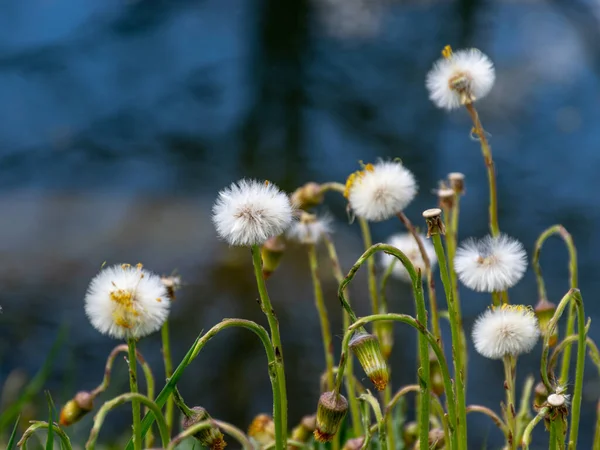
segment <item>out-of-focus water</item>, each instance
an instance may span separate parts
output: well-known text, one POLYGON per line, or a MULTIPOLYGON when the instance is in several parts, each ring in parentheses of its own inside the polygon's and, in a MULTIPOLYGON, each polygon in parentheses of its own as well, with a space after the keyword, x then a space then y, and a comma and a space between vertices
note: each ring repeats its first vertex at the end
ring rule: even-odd
MULTIPOLYGON (((341 181, 363 161, 399 156, 419 179, 420 195, 406 212, 419 224, 421 211, 436 204, 430 192, 449 171, 465 172, 468 192, 462 204, 461 237, 484 235, 487 228, 487 183, 478 143, 470 139, 468 117, 462 110, 449 114, 436 110, 427 98, 424 76, 444 45, 480 47, 497 66, 497 82, 490 96, 477 105, 495 151, 502 230, 522 240, 529 251, 543 228, 561 222, 573 235, 579 251, 580 283, 592 325, 590 337, 599 338, 597 296, 600 292, 595 255, 600 251, 598 181, 600 135, 594 121, 600 114, 599 53, 600 8, 592 1, 478 2, 327 0, 243 0, 107 0, 100 2, 73 0, 0 1, 0 306, 0 384, 17 368, 30 376, 40 367, 62 323, 68 323, 69 338, 47 384, 58 404, 78 390, 93 388, 101 379, 106 354, 116 343, 90 328, 81 304, 88 282, 104 262, 139 262, 162 274, 177 269, 186 283, 172 309, 172 332, 175 363, 198 335, 224 317, 242 317, 265 322, 258 309, 249 252, 218 243, 210 218, 211 205, 219 188, 241 177, 268 178, 289 191, 307 181, 341 181)), ((212 340, 182 379, 181 390, 189 403, 204 405, 214 416, 245 427, 256 413, 270 411, 270 389, 261 343, 240 331, 229 331, 212 340)), ((281 322, 288 378, 291 424, 315 409, 323 363, 319 328, 305 254, 295 247, 268 285, 281 322)), ((468 401, 498 409, 503 395, 501 363, 484 359, 471 351, 468 401)), ((336 241, 346 270, 362 251, 357 225, 348 225, 342 200, 332 193, 324 207, 336 217, 336 241)), ((568 287, 566 253, 557 239, 545 245, 542 262, 551 299, 557 301, 568 287)), ((394 386, 415 381, 415 337, 413 331, 398 327, 392 361, 394 386)), ((600 387, 597 373, 588 365, 579 448, 590 448, 600 387)), ((500 435, 485 418, 471 417, 472 448, 499 443, 500 435)), ((324 266, 323 277, 335 333, 336 354, 341 340, 340 312, 332 279, 324 266)), ((462 303, 467 327, 489 302, 489 298, 464 291, 462 303)), ((514 302, 535 303, 537 294, 531 272, 510 294, 514 302)), ((407 287, 393 283, 390 298, 395 312, 413 311, 407 287)), ((157 335, 140 343, 160 380, 161 362, 157 335)), ((361 273, 351 291, 360 313, 367 313, 365 278, 361 273)), ((538 374, 539 347, 519 365, 519 381, 528 373, 538 374)), ((393 221, 372 226, 375 241, 382 240, 400 227, 393 221)), ((115 375, 113 394, 128 387, 122 366, 115 375)), ((72 430, 80 439, 89 428, 89 419, 72 430)), ((115 430, 124 430, 123 422, 112 421, 115 430)))

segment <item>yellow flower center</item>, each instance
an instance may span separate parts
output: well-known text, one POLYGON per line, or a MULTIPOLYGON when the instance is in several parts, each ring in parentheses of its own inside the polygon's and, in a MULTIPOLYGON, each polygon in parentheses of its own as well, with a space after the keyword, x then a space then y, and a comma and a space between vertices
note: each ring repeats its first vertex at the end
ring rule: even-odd
POLYGON ((446 45, 442 51, 442 56, 446 59, 451 59, 453 55, 453 53, 452 49, 450 45, 446 45))
POLYGON ((512 312, 517 312, 521 313, 525 315, 531 315, 531 316, 535 315, 534 311, 531 306, 522 305, 506 304, 502 304, 502 305, 498 307, 494 306, 491 308, 494 310, 499 309, 503 311, 512 312))
POLYGON ((363 169, 355 172, 349 175, 346 182, 344 193, 344 197, 347 198, 349 197, 350 191, 357 181, 359 181, 365 176, 367 172, 373 172, 374 168, 373 164, 369 163, 364 165, 363 169))
MULTIPOLYGON (((115 290, 111 291, 110 294, 111 301, 115 302, 116 306, 112 314, 115 324, 124 328, 129 329, 133 327, 135 320, 135 318, 139 316, 139 312, 135 309, 135 291, 120 289, 115 286, 115 290)), ((123 264, 122 268, 126 270, 132 267, 128 264, 123 264)), ((143 268, 142 264, 138 263, 136 266, 139 272, 143 268)), ((144 275, 140 273, 140 281, 144 275)))

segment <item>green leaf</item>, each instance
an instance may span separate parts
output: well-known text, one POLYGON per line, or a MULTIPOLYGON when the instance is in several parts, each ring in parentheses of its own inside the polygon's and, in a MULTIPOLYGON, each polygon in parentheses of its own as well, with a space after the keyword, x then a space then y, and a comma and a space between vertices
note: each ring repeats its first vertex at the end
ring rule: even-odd
POLYGON ((48 405, 49 412, 48 425, 49 423, 46 444, 46 450, 54 450, 54 429, 52 425, 54 421, 54 403, 51 396, 49 391, 45 391, 46 396, 48 405))
POLYGON ((18 416, 13 427, 13 429, 8 442, 7 449, 8 450, 12 450, 15 444, 16 434, 20 417, 21 416, 18 416))

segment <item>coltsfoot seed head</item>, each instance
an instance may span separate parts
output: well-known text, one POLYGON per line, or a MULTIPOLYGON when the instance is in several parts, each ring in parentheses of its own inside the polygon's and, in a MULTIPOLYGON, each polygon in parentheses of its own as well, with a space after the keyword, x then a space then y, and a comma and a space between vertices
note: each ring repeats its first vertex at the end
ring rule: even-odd
MULTIPOLYGON (((425 273, 426 266, 418 245, 413 235, 409 233, 398 233, 389 237, 386 243, 402 251, 412 263, 415 269, 425 273)), ((386 270, 393 263, 392 275, 397 278, 405 282, 410 283, 411 279, 403 264, 394 256, 381 252, 380 261, 381 266, 386 270)), ((432 268, 436 267, 437 259, 433 244, 423 235, 419 235, 424 247, 432 268)))

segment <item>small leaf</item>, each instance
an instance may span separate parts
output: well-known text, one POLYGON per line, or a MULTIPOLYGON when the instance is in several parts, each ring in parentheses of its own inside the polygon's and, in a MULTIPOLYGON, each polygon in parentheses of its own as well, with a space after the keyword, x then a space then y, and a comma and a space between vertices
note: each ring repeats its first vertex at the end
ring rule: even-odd
POLYGON ((16 434, 20 417, 21 416, 18 416, 13 427, 13 429, 8 442, 7 450, 12 450, 15 444, 16 434))
POLYGON ((48 431, 46 443, 46 450, 54 450, 54 429, 53 425, 54 421, 54 403, 51 396, 49 391, 45 391, 46 396, 48 404, 49 413, 48 422, 48 431))

